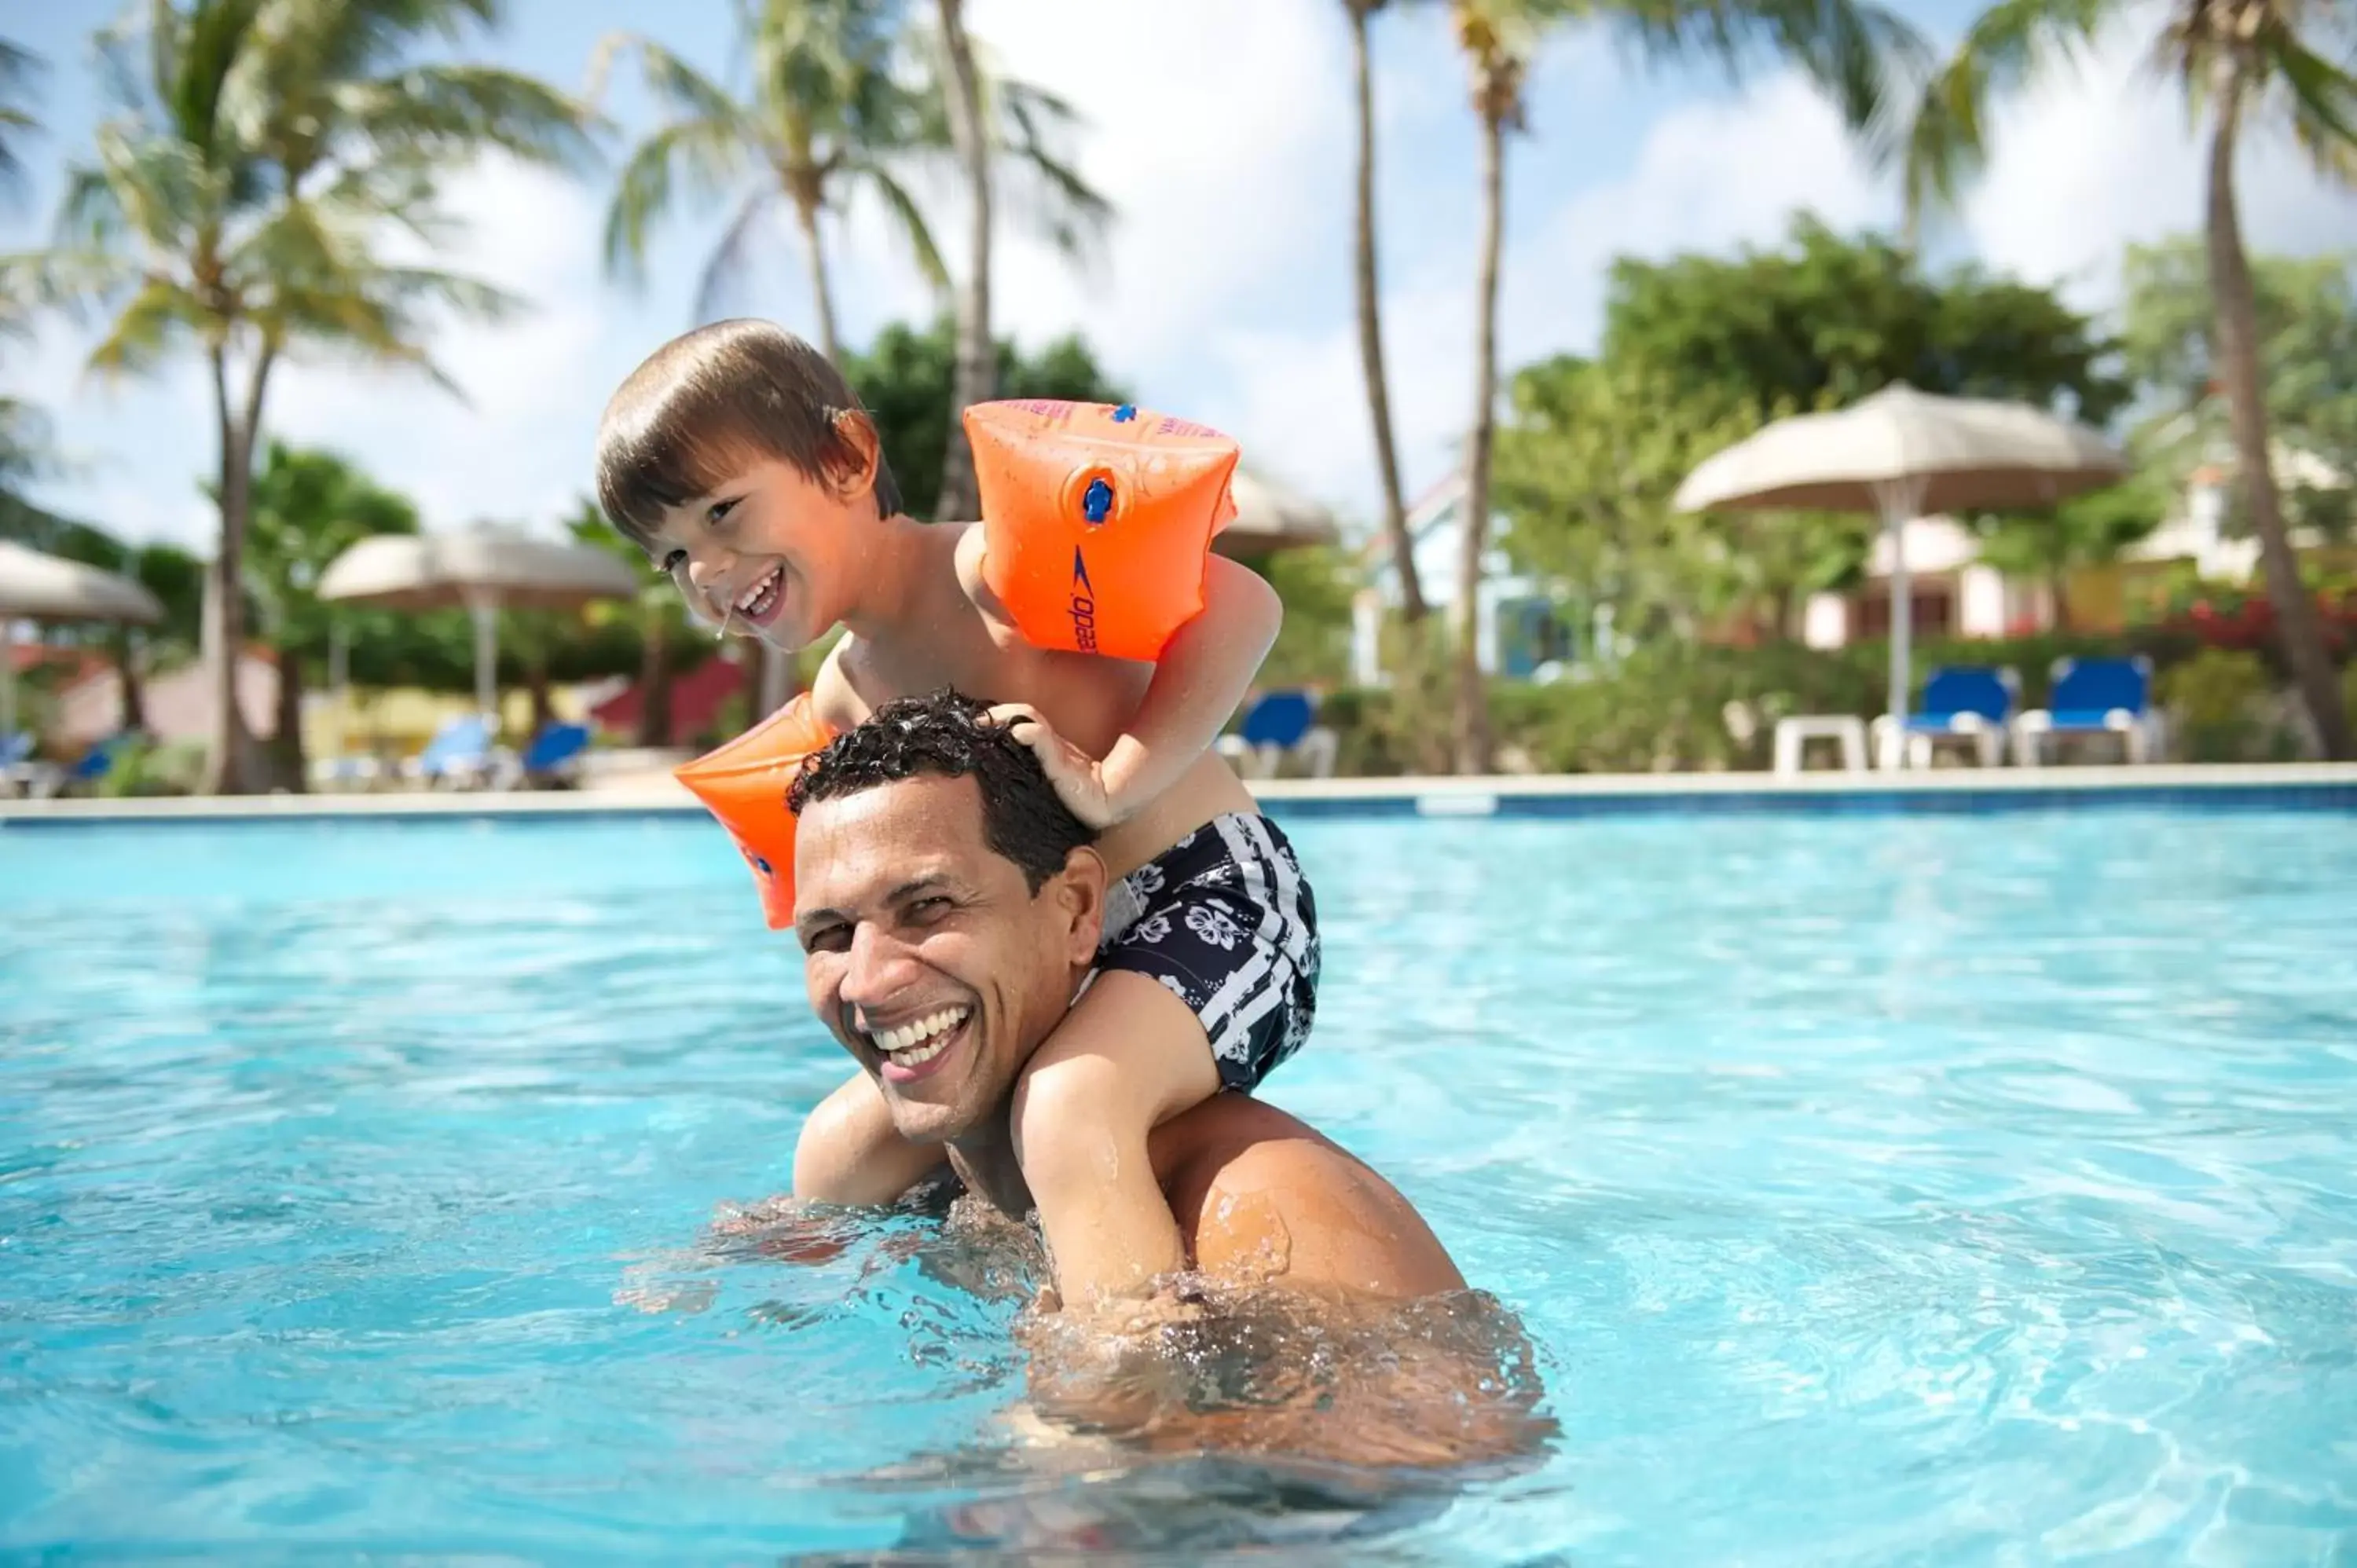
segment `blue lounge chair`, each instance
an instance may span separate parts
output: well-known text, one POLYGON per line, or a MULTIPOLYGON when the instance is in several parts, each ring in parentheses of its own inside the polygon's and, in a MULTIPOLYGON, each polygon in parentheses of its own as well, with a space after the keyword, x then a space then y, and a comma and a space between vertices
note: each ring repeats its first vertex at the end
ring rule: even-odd
POLYGON ((1306 759, 1308 771, 1314 777, 1329 776, 1332 770, 1339 741, 1330 730, 1315 725, 1316 703, 1308 692, 1285 689, 1262 695, 1246 710, 1235 733, 1220 737, 1219 750, 1250 777, 1275 778, 1285 757, 1298 755, 1306 759))
POLYGON ((577 781, 589 746, 590 734, 585 725, 554 721, 543 727, 503 779, 506 788, 567 785, 577 781))
POLYGON ((410 775, 432 786, 446 784, 461 788, 488 781, 495 762, 489 725, 481 715, 468 714, 445 721, 424 750, 409 765, 410 775))
POLYGON ((2024 767, 2040 763, 2040 744, 2048 737, 2115 734, 2122 737, 2126 761, 2139 764, 2150 761, 2157 748, 2156 714, 2151 703, 2151 666, 2148 658, 2139 656, 2125 659, 2064 659, 2057 661, 2048 707, 2023 713, 2016 724, 2016 757, 2024 767))
POLYGON ((2018 697, 2018 677, 2013 670, 1976 666, 1944 666, 1934 670, 1927 681, 1920 709, 1907 715, 1901 725, 1893 726, 1887 715, 1875 721, 1877 747, 1886 768, 1896 765, 1895 749, 1903 745, 1906 764, 1921 768, 1930 767, 1934 746, 1946 739, 1970 742, 1982 767, 1995 767, 2002 762, 2006 734, 2018 697))
POLYGON ((94 743, 70 764, 63 767, 31 758, 31 736, 8 737, 15 746, 0 741, 0 768, 4 768, 10 785, 28 795, 43 799, 51 798, 77 787, 93 785, 113 768, 118 751, 136 738, 131 732, 122 732, 94 743))
POLYGON ((30 732, 17 731, 0 736, 0 795, 22 790, 27 793, 46 794, 49 790, 40 788, 42 782, 54 775, 54 768, 35 759, 38 740, 30 732))

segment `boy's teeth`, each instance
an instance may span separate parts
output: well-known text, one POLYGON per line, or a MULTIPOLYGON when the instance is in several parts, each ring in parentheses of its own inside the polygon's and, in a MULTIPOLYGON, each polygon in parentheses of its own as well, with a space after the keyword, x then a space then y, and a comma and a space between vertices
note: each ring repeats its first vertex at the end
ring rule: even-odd
POLYGON ((880 1031, 872 1036, 877 1048, 887 1054, 898 1066, 912 1067, 931 1059, 946 1046, 948 1034, 967 1016, 968 1008, 959 1006, 942 1010, 895 1028, 880 1031))
POLYGON ((753 585, 736 601, 735 607, 739 613, 749 614, 766 598, 780 577, 782 568, 774 568, 753 585))

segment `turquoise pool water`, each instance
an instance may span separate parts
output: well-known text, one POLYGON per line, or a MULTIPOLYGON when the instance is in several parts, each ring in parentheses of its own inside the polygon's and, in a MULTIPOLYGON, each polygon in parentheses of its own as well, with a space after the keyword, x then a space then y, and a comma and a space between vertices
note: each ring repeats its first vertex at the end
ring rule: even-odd
POLYGON ((1386 1478, 1211 1460, 1043 1477, 1006 1460, 990 1434, 1022 1389, 1011 1302, 955 1288, 928 1221, 906 1216, 849 1230, 843 1255, 813 1267, 711 1244, 715 1208, 781 1188, 800 1115, 845 1067, 802 1010, 791 951, 759 929, 736 858, 695 820, 0 830, 0 1553, 204 1554, 242 1563, 410 1552, 574 1560, 757 1561, 956 1539, 1020 1547, 1079 1529, 1193 1561, 1218 1543, 1361 1531, 1338 1562, 2357 1562, 2357 818, 2118 811, 1994 817, 1293 823, 1328 925, 1319 1030, 1270 1093, 1390 1174, 1535 1342, 1558 1434, 1534 1466, 1401 1494, 1386 1478))

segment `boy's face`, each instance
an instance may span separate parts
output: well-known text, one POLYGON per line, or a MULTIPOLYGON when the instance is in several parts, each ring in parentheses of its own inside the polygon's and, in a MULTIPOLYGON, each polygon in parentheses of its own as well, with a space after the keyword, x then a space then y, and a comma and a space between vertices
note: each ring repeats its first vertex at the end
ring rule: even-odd
POLYGON ((711 625, 744 629, 778 647, 794 651, 813 643, 845 618, 874 528, 872 481, 831 485, 780 459, 752 458, 705 494, 666 511, 650 546, 650 556, 676 582, 693 612, 711 625))

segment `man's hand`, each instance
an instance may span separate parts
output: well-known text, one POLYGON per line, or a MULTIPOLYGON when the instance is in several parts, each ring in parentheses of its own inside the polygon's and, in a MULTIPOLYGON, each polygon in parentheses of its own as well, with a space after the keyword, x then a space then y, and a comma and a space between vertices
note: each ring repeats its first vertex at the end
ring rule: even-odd
POLYGON ((986 715, 991 723, 1007 728, 1015 739, 1033 750, 1060 800, 1075 817, 1092 829, 1102 830, 1114 826, 1129 813, 1114 798, 1101 763, 1060 736, 1033 705, 1012 702, 993 706, 986 715))

